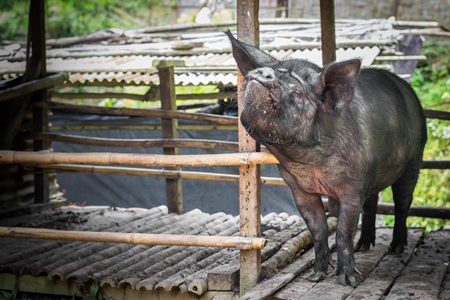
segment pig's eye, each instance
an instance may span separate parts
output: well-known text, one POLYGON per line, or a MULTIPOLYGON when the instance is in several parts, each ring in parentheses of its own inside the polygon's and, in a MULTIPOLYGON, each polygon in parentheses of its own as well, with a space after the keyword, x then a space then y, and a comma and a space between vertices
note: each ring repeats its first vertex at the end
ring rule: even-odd
POLYGON ((303 89, 296 85, 292 84, 290 84, 289 87, 290 87, 290 91, 298 97, 302 97, 304 94, 303 89))

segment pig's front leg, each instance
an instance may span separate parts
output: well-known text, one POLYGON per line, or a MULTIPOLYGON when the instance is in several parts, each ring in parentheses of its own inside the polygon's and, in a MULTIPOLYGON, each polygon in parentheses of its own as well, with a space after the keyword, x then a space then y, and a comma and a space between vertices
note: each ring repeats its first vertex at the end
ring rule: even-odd
POLYGON ((314 247, 316 260, 312 271, 305 278, 310 281, 321 281, 326 277, 329 263, 330 265, 330 250, 328 244, 328 229, 326 213, 321 198, 319 194, 309 194, 304 192, 297 182, 294 176, 283 167, 279 165, 279 168, 282 175, 292 192, 296 206, 310 231, 312 236, 314 247))
POLYGON ((356 287, 355 271, 354 252, 353 242, 358 222, 359 215, 361 210, 361 199, 357 197, 350 197, 342 197, 340 200, 340 207, 336 232, 337 263, 336 275, 338 276, 337 280, 339 284, 344 285, 350 284, 352 287, 356 287))

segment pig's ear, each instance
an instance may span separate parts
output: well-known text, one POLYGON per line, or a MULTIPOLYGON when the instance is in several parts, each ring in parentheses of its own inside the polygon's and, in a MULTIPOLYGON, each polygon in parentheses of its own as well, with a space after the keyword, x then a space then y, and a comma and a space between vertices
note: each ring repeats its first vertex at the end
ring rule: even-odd
POLYGON ((234 37, 230 30, 224 32, 229 38, 231 42, 232 46, 232 52, 234 57, 241 72, 245 76, 250 71, 262 67, 275 67, 279 62, 277 59, 257 48, 239 41, 234 37))
POLYGON ((315 93, 322 96, 321 108, 326 112, 331 112, 338 111, 347 106, 353 98, 357 79, 361 66, 361 61, 358 59, 353 59, 347 61, 332 63, 324 68, 324 69, 320 76, 319 82, 315 85, 315 93))

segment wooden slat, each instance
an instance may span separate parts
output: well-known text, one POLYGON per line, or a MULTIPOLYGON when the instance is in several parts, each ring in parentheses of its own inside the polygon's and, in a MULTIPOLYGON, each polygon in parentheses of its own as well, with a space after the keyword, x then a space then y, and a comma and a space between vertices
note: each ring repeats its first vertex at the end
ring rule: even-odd
MULTIPOLYGON (((279 272, 270 278, 263 281, 239 299, 243 300, 260 300, 265 299, 284 287, 287 284, 304 271, 311 267, 314 263, 315 259, 314 249, 312 248, 306 252, 295 261, 289 264, 286 268, 279 270, 279 272)), ((334 231, 336 224, 336 219, 331 217, 328 221, 328 227, 330 231, 334 231)), ((331 234, 327 240, 331 250, 335 247, 335 234, 331 234)), ((297 291, 296 297, 297 296, 301 295, 301 291, 297 291)))
MULTIPOLYGON (((356 274, 357 284, 360 284, 385 257, 387 249, 392 238, 392 229, 379 229, 377 232, 376 246, 365 252, 359 252, 355 253, 355 261, 356 267, 363 275, 356 274)), ((345 286, 339 285, 336 281, 336 276, 332 276, 319 283, 311 290, 298 299, 306 300, 317 299, 322 296, 325 299, 343 299, 355 290, 350 286, 345 286)), ((409 238, 409 247, 400 255, 396 256, 394 261, 390 260, 392 267, 387 268, 383 271, 389 270, 392 276, 399 273, 404 267, 404 261, 407 261, 412 254, 423 231, 419 230, 416 234, 411 234, 409 238)), ((380 291, 369 287, 367 287, 360 290, 365 293, 364 300, 373 293, 379 295, 380 291)), ((396 277, 390 277, 390 283, 396 277)), ((336 262, 335 252, 333 255, 336 262)), ((389 283, 385 288, 386 290, 389 286, 389 283)), ((356 297, 352 299, 358 299, 358 295, 356 297)), ((372 298, 376 300, 380 298, 372 298)))
MULTIPOLYGON (((361 299, 381 299, 384 294, 388 291, 392 283, 404 268, 406 263, 414 252, 423 235, 423 229, 410 229, 408 232, 408 245, 403 253, 396 255, 386 255, 370 273, 365 280, 345 299, 350 299, 354 300, 361 299)), ((386 232, 386 229, 377 229, 377 244, 381 242, 385 247, 392 238, 391 234, 379 236, 379 231, 386 232)), ((370 255, 372 250, 368 252, 364 253, 367 260, 371 259, 370 255)), ((387 231, 392 233, 392 229, 387 231)))
POLYGON ((397 299, 437 299, 440 289, 442 281, 447 270, 450 253, 450 244, 448 240, 449 230, 437 230, 431 232, 424 237, 423 244, 416 250, 411 260, 405 268, 392 287, 388 295, 385 300, 397 299))
MULTIPOLYGON (((308 281, 301 276, 290 280, 280 287, 273 285, 272 290, 278 288, 280 291, 276 293, 272 293, 270 299, 348 299, 380 299, 389 288, 405 266, 405 262, 407 262, 413 254, 423 235, 423 229, 410 229, 408 237, 408 245, 403 253, 398 255, 387 255, 386 250, 389 245, 392 238, 392 228, 377 228, 377 234, 376 245, 366 252, 355 252, 355 259, 356 266, 361 273, 356 275, 358 287, 354 290, 352 287, 339 285, 336 281, 336 276, 329 277, 318 283, 308 281)), ((264 299, 270 294, 266 293, 257 297, 254 294, 252 299, 264 299)), ((270 280, 258 286, 265 286, 265 290, 270 290, 270 280)), ((336 262, 336 254, 333 250, 333 258, 336 262)), ((304 274, 310 271, 303 268, 304 274)), ((285 273, 285 270, 281 270, 280 273, 285 273)), ((356 236, 355 241, 360 237, 356 236)), ((286 269, 291 268, 291 264, 286 269)), ((312 258, 314 255, 311 250, 312 258)))

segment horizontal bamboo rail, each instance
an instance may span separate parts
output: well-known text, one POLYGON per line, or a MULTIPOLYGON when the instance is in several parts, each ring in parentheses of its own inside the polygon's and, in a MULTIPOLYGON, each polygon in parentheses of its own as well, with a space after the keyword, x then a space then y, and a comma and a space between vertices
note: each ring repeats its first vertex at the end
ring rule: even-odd
MULTIPOLYGON (((159 177, 163 177, 173 179, 204 180, 210 181, 233 182, 239 182, 239 175, 201 172, 167 170, 160 170, 141 168, 119 167, 87 165, 64 164, 31 164, 25 166, 29 167, 43 169, 48 169, 58 171, 60 170, 75 173, 108 174, 113 175, 127 175, 138 176, 159 177)), ((261 176, 261 184, 269 185, 286 186, 285 181, 281 178, 269 177, 261 176)))
POLYGON ((0 102, 8 100, 12 98, 18 97, 46 88, 62 83, 68 79, 68 75, 65 73, 58 74, 35 80, 25 83, 0 91, 0 102))
MULTIPOLYGON (((170 155, 125 153, 101 152, 71 153, 51 152, 40 152, 18 151, 2 150, 0 153, 0 164, 74 164, 115 165, 152 166, 169 166, 178 167, 189 166, 193 167, 208 166, 232 166, 243 165, 266 164, 278 164, 279 162, 272 153, 266 152, 232 153, 226 154, 196 155, 178 155, 174 156, 170 155)), ((425 161, 422 168, 439 169, 450 169, 450 161, 425 161)))
POLYGON ((240 237, 218 236, 184 235, 152 234, 132 233, 110 232, 69 231, 34 228, 4 227, 0 227, 0 237, 8 237, 28 239, 40 239, 51 240, 74 241, 109 243, 124 243, 128 244, 180 246, 214 247, 235 248, 242 250, 261 249, 267 244, 267 240, 263 238, 252 238, 240 237))
POLYGON ((41 140, 49 142, 62 142, 95 146, 114 147, 131 147, 142 148, 165 147, 194 148, 228 150, 238 152, 238 143, 236 142, 219 141, 215 140, 195 139, 116 139, 110 138, 88 137, 82 136, 61 134, 45 133, 36 133, 24 134, 22 137, 37 140, 41 140))
POLYGON ((0 164, 7 164, 11 163, 22 164, 78 164, 119 165, 148 166, 171 166, 175 167, 190 166, 224 166, 243 165, 266 164, 277 164, 278 160, 270 153, 260 152, 220 154, 202 155, 168 155, 146 154, 117 153, 107 152, 68 153, 52 152, 35 152, 2 150, 0 153, 0 164))
MULTIPOLYGON (((94 121, 86 122, 86 120, 83 124, 71 125, 53 126, 49 129, 52 131, 64 131, 87 130, 161 130, 163 126, 159 125, 140 124, 133 125, 119 124, 97 125, 93 125, 94 121)), ((179 124, 178 127, 179 130, 233 130, 233 131, 237 130, 237 124, 233 125, 207 124, 179 124)), ((104 123, 102 120, 102 124, 104 123)))
POLYGON ((211 114, 193 113, 156 109, 138 109, 126 108, 104 107, 70 104, 50 101, 50 102, 35 103, 37 107, 59 110, 65 110, 73 112, 89 113, 93 114, 108 115, 133 116, 150 117, 183 119, 202 122, 212 122, 217 124, 230 125, 237 125, 237 117, 212 115, 211 114))
MULTIPOLYGON (((52 93, 52 99, 72 99, 70 100, 79 99, 102 99, 106 98, 123 99, 128 99, 140 101, 159 101, 161 97, 157 96, 153 96, 145 94, 119 93, 117 92, 107 92, 103 93, 52 93)), ((219 92, 215 93, 193 94, 177 94, 176 97, 177 100, 206 100, 217 99, 232 98, 236 97, 236 92, 219 92)))

